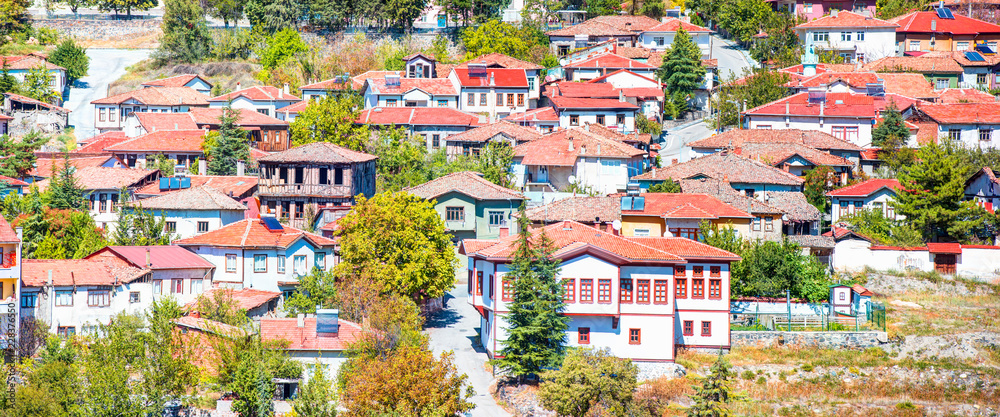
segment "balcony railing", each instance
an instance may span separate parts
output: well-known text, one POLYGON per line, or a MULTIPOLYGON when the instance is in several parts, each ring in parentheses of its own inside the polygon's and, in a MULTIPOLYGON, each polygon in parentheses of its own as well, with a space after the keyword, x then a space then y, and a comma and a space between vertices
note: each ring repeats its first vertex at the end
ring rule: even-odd
POLYGON ((351 187, 346 185, 299 184, 268 184, 260 183, 258 186, 258 193, 262 195, 308 195, 338 197, 352 197, 351 187))

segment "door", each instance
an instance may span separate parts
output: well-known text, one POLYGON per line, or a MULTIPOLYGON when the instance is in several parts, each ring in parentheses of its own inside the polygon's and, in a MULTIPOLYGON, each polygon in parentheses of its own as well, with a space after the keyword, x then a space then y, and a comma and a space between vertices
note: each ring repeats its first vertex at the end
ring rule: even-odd
POLYGON ((548 181, 547 174, 548 174, 546 166, 540 166, 538 169, 538 175, 537 182, 542 183, 547 183, 548 181))
POLYGON ((935 270, 942 274, 955 274, 956 270, 956 255, 952 254, 936 254, 935 257, 935 270))
POLYGON ((438 27, 442 27, 442 28, 446 26, 446 15, 444 14, 439 14, 438 16, 437 23, 438 27))

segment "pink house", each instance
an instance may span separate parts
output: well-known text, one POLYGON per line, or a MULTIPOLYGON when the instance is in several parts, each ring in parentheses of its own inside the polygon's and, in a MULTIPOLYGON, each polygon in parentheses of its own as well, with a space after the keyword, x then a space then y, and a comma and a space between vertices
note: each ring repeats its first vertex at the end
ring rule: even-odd
POLYGON ((867 13, 868 16, 875 16, 876 8, 876 0, 767 0, 772 3, 776 11, 781 9, 792 10, 797 14, 804 16, 808 20, 813 20, 821 17, 833 10, 846 10, 861 14, 867 13))

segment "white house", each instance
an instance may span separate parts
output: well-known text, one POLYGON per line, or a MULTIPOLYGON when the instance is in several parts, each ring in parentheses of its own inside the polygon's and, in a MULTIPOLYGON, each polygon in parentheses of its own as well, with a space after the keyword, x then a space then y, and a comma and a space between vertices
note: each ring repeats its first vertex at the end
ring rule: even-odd
POLYGON ((454 68, 448 77, 459 90, 459 110, 476 113, 487 113, 493 122, 512 114, 527 111, 530 107, 529 93, 531 89, 525 69, 509 68, 492 68, 482 64, 468 63, 465 68, 454 68))
POLYGON ((260 331, 262 342, 278 342, 283 341, 288 343, 284 350, 292 360, 299 362, 308 370, 303 373, 303 382, 308 381, 312 374, 309 370, 318 363, 323 364, 328 378, 335 379, 340 368, 349 358, 348 351, 351 343, 363 337, 364 331, 360 325, 340 318, 338 310, 320 309, 314 317, 280 318, 270 317, 262 318, 260 322, 260 331))
POLYGON ((978 171, 965 182, 965 199, 973 201, 978 205, 984 207, 987 211, 994 212, 1000 207, 1000 182, 990 167, 984 167, 978 171))
POLYGON ((549 100, 559 119, 559 126, 563 128, 580 127, 589 124, 601 125, 626 134, 635 132, 635 118, 639 110, 639 105, 628 102, 622 93, 618 99, 582 98, 559 96, 550 96, 549 100))
MULTIPOLYGON (((73 174, 78 184, 82 188, 84 200, 89 200, 88 211, 98 227, 102 228, 109 232, 117 226, 118 218, 117 204, 122 196, 120 194, 123 189, 129 194, 123 197, 127 201, 131 200, 133 191, 154 181, 159 177, 159 170, 96 167, 92 166, 76 170, 73 174)), ((51 184, 52 178, 38 182, 39 190, 44 191, 51 184)))
POLYGON ((279 88, 271 86, 255 86, 241 89, 238 82, 237 91, 207 99, 211 108, 221 108, 230 105, 235 109, 245 109, 255 111, 262 114, 280 119, 281 115, 278 110, 282 108, 301 101, 299 98, 289 93, 289 87, 286 83, 283 88, 279 88))
POLYGON ((607 194, 625 191, 630 176, 638 174, 643 169, 646 152, 620 141, 608 138, 596 131, 592 132, 585 125, 584 128, 563 129, 515 147, 512 169, 515 184, 527 191, 568 191, 573 190, 583 193, 595 192, 599 194, 607 194))
POLYGON ((214 85, 198 74, 183 74, 146 82, 140 85, 144 88, 169 87, 186 87, 191 88, 204 95, 209 96, 214 85))
POLYGON ((641 33, 660 24, 660 21, 645 16, 617 15, 606 15, 592 18, 577 24, 570 25, 545 33, 549 37, 551 50, 559 56, 564 56, 578 49, 609 41, 620 46, 636 46, 641 33))
MULTIPOLYGON (((562 261, 557 277, 565 290, 566 309, 563 313, 571 319, 566 334, 568 346, 590 346, 609 349, 613 355, 633 360, 642 366, 646 363, 673 362, 676 347, 720 349, 729 347, 729 263, 740 259, 735 255, 686 238, 642 238, 617 236, 574 221, 564 221, 544 227, 545 234, 556 243, 554 256, 562 261)), ((468 278, 467 287, 468 301, 482 315, 480 341, 491 358, 498 355, 506 338, 508 303, 513 300, 514 282, 506 276, 517 237, 513 236, 497 241, 463 240, 458 251, 468 256, 467 270, 468 278)))
POLYGON ((539 107, 541 108, 532 109, 525 112, 512 114, 503 119, 523 126, 532 128, 540 133, 545 134, 550 133, 559 127, 559 117, 556 113, 554 107, 539 107))
POLYGON ((644 75, 628 70, 622 69, 589 81, 589 83, 597 83, 608 84, 621 91, 625 97, 635 99, 640 108, 640 113, 648 118, 660 120, 663 112, 665 96, 662 83, 656 80, 654 75, 650 76, 644 75))
POLYGON ((192 108, 209 106, 208 96, 201 93, 189 87, 158 87, 156 88, 143 88, 92 101, 91 102, 95 107, 95 126, 100 133, 124 129, 126 120, 131 114, 139 112, 158 113, 172 113, 187 112, 192 108))
POLYGON ((651 78, 656 78, 657 67, 650 64, 631 59, 612 53, 601 53, 568 63, 563 66, 565 73, 565 79, 572 81, 587 81, 621 70, 626 70, 651 78))
POLYGON ((937 125, 936 138, 947 138, 958 141, 969 147, 979 147, 985 149, 1000 147, 1000 102, 990 103, 960 103, 938 104, 918 104, 917 109, 917 119, 927 119, 937 125))
POLYGON ((862 210, 874 210, 880 212, 887 218, 893 220, 900 220, 905 217, 897 214, 894 205, 896 191, 902 187, 897 179, 871 179, 859 183, 831 191, 826 194, 832 201, 832 223, 836 224, 843 216, 855 214, 862 210))
POLYGON ((441 107, 460 108, 458 101, 458 90, 451 80, 443 78, 408 78, 390 74, 380 78, 371 78, 365 81, 362 91, 365 109, 380 107, 441 107))
POLYGON ((105 147, 104 151, 112 153, 130 168, 156 168, 156 158, 162 156, 172 160, 176 164, 188 166, 196 160, 205 160, 202 144, 208 131, 199 129, 189 129, 185 130, 160 130, 151 132, 105 147))
POLYGON ((446 146, 446 138, 472 129, 487 123, 487 117, 465 112, 451 107, 377 107, 362 111, 357 122, 370 125, 396 127, 403 127, 409 136, 418 138, 427 145, 428 152, 446 146))
POLYGON ((156 215, 165 217, 167 232, 179 239, 183 239, 219 229, 224 226, 245 219, 246 206, 218 190, 205 186, 184 189, 185 184, 190 188, 190 180, 185 177, 159 178, 160 190, 169 189, 174 185, 182 189, 162 195, 126 203, 130 207, 151 211, 156 215))
POLYGON ((478 56, 454 67, 455 68, 468 68, 468 64, 479 64, 484 65, 488 68, 495 68, 518 69, 524 70, 528 85, 528 92, 529 108, 533 108, 537 106, 537 101, 540 97, 541 83, 541 76, 540 72, 545 69, 543 66, 527 61, 517 59, 501 53, 491 53, 478 56))
POLYGON ((314 267, 323 270, 331 268, 337 263, 336 242, 318 235, 282 225, 271 216, 260 219, 247 219, 227 225, 219 229, 172 242, 206 258, 216 267, 215 280, 216 286, 237 289, 250 288, 259 290, 289 292, 298 286, 298 277, 309 274, 314 267))
POLYGON ((630 178, 640 183, 640 188, 644 190, 655 184, 670 180, 678 181, 692 179, 711 178, 727 182, 734 189, 744 194, 766 202, 776 197, 779 192, 798 192, 802 190, 803 179, 788 172, 732 152, 724 151, 660 168, 656 168, 630 178))
POLYGON ((969 245, 947 242, 929 242, 924 245, 912 247, 881 246, 869 238, 839 227, 834 227, 826 236, 833 236, 836 242, 831 263, 834 268, 841 271, 855 272, 869 268, 879 271, 895 270, 900 271, 909 270, 929 272, 936 271, 941 274, 961 276, 987 282, 994 281, 1000 277, 997 273, 996 265, 1000 264, 1000 247, 988 245, 969 245))
POLYGON ((67 81, 66 69, 48 62, 46 56, 36 53, 30 53, 26 55, 14 56, 0 56, 0 68, 6 68, 9 74, 15 78, 20 82, 24 81, 30 71, 40 67, 44 67, 46 71, 51 77, 50 88, 61 96, 57 104, 61 104, 61 97, 67 86, 67 81))
POLYGON ((831 14, 796 26, 795 30, 803 45, 811 45, 820 50, 830 51, 844 59, 846 63, 869 62, 895 55, 896 51, 896 29, 898 24, 852 12, 834 10, 831 14))
POLYGON ((707 28, 685 22, 677 18, 666 18, 663 22, 642 32, 639 36, 638 40, 640 45, 645 48, 657 51, 664 51, 670 48, 673 44, 675 35, 679 28, 683 28, 702 52, 702 56, 705 58, 709 57, 711 52, 711 30, 707 28))

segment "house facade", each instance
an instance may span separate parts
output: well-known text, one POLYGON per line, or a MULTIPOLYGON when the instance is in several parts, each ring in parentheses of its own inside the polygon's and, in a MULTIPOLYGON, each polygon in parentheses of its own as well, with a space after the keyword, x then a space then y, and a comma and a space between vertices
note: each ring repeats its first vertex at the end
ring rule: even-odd
MULTIPOLYGON (((630 359, 638 363, 673 362, 676 347, 729 348, 729 264, 739 258, 732 254, 689 239, 677 238, 641 238, 616 236, 573 221, 563 221, 532 232, 535 237, 543 230, 557 248, 553 256, 562 260, 557 278, 565 290, 566 309, 563 314, 570 318, 566 336, 569 347, 586 346, 609 349, 616 356, 630 359)), ((508 303, 513 300, 513 281, 506 276, 517 236, 495 241, 464 240, 460 247, 460 253, 467 255, 468 301, 481 315, 480 341, 490 357, 497 357, 506 338, 508 303)))
POLYGON ((16 305, 22 298, 22 259, 21 255, 22 233, 20 228, 14 229, 1 214, 0 216, 0 259, 0 295, 3 301, 3 305, 0 309, 0 316, 8 323, 13 324, 14 334, 12 335, 5 332, 0 338, 0 344, 6 346, 10 341, 9 336, 17 337, 20 329, 20 317, 16 305))
POLYGON ((639 46, 652 50, 659 51, 664 51, 670 48, 674 41, 678 29, 683 28, 688 34, 702 52, 702 56, 707 58, 710 54, 711 42, 711 30, 707 28, 689 23, 677 18, 666 18, 663 22, 641 33, 638 39, 639 46))
POLYGON ((843 10, 850 11, 856 14, 871 16, 875 16, 876 12, 876 0, 856 0, 851 3, 845 3, 840 1, 826 0, 768 0, 772 5, 773 9, 777 11, 786 11, 801 16, 807 20, 811 20, 820 18, 836 10, 843 10))
POLYGON ((448 107, 378 107, 362 111, 356 123, 376 126, 397 127, 402 127, 410 138, 416 138, 426 144, 428 151, 432 152, 445 146, 448 137, 462 133, 488 123, 488 117, 466 112, 448 107))
MULTIPOLYGON (((137 189, 155 181, 159 176, 159 170, 95 167, 87 167, 73 172, 78 184, 82 189, 84 199, 88 201, 88 211, 98 227, 102 228, 109 232, 114 230, 118 221, 118 212, 117 207, 121 200, 130 201, 133 197, 133 192, 137 189), (122 190, 127 191, 127 195, 121 195, 122 190)), ((39 190, 45 190, 51 184, 52 178, 38 182, 39 190)))
POLYGON ((196 129, 194 130, 161 130, 148 133, 105 147, 104 151, 111 152, 129 168, 152 168, 158 166, 156 158, 161 156, 173 161, 177 165, 184 165, 188 167, 197 160, 205 160, 202 144, 208 131, 196 129))
POLYGON ((43 67, 46 73, 51 77, 50 86, 60 97, 55 104, 62 104, 61 96, 67 87, 67 82, 66 69, 51 63, 47 61, 47 56, 37 53, 29 53, 29 54, 17 56, 0 56, 0 68, 6 68, 9 74, 18 80, 22 84, 31 70, 43 67))
POLYGON ((965 182, 965 199, 973 201, 978 205, 990 212, 995 212, 1000 206, 1000 182, 990 167, 984 167, 978 171, 965 182))
POLYGON ((803 45, 811 45, 819 49, 831 52, 836 56, 843 58, 845 63, 866 62, 896 55, 896 29, 899 25, 866 15, 844 11, 833 11, 828 15, 796 26, 795 30, 803 45))
POLYGON ((442 107, 459 108, 457 89, 451 80, 442 78, 411 78, 388 74, 381 78, 371 78, 367 80, 362 88, 365 109, 379 107, 442 107))
POLYGON ((658 68, 646 63, 634 60, 612 53, 602 53, 575 61, 571 61, 563 66, 565 73, 565 79, 572 81, 589 81, 620 70, 626 70, 651 78, 655 78, 657 69, 658 68))
POLYGON ((633 47, 637 45, 641 33, 659 25, 659 21, 645 16, 610 15, 592 18, 578 24, 547 32, 551 51, 561 57, 569 54, 578 49, 609 41, 617 45, 633 47))
POLYGON ((279 88, 271 86, 257 86, 246 88, 241 88, 238 82, 237 91, 208 99, 209 105, 214 108, 222 108, 228 105, 235 109, 245 109, 280 119, 281 115, 277 110, 302 100, 289 93, 289 87, 286 83, 283 88, 279 88))
POLYGON ((932 122, 936 130, 935 138, 947 138, 959 142, 968 147, 976 147, 987 149, 1000 147, 1000 103, 992 102, 988 103, 960 103, 938 104, 922 104, 917 106, 916 120, 932 122))
MULTIPOLYGON (((126 119, 124 131, 128 137, 135 137, 161 130, 197 130, 218 131, 225 108, 194 108, 186 113, 133 113, 126 119)), ((291 143, 289 129, 289 122, 258 112, 243 108, 235 109, 237 120, 236 124, 246 131, 251 147, 267 152, 278 152, 288 149, 291 143)))
POLYGON ((629 176, 642 171, 644 167, 646 152, 624 143, 578 128, 573 128, 554 132, 544 137, 515 147, 512 169, 514 177, 514 184, 526 191, 557 191, 578 190, 582 192, 595 192, 599 194, 607 194, 625 191, 629 176))
POLYGON ((138 303, 148 308, 153 301, 160 300, 169 296, 182 305, 194 302, 201 295, 213 288, 213 276, 215 266, 203 258, 179 246, 167 245, 158 246, 108 246, 83 258, 90 260, 101 261, 116 268, 135 268, 149 271, 149 283, 151 287, 151 298, 143 299, 140 293, 138 303))
POLYGON ((195 74, 182 74, 174 76, 145 82, 140 86, 144 88, 171 87, 186 87, 191 88, 203 95, 209 96, 214 85, 202 76, 195 74))
MULTIPOLYGON (((534 129, 518 125, 505 119, 491 124, 482 126, 460 133, 448 136, 444 140, 444 147, 449 158, 456 158, 460 156, 466 156, 475 157, 479 156, 482 150, 487 147, 490 142, 501 141, 513 146, 540 138, 542 135, 534 129)), ((439 148, 441 143, 439 137, 439 148)))
MULTIPOLYGON (((729 205, 707 194, 671 193, 643 193, 639 195, 621 197, 621 235, 632 237, 676 237, 699 240, 701 236, 700 226, 703 221, 722 228, 731 227, 741 236, 749 236, 753 215, 729 205)), ((767 232, 773 232, 776 226, 780 231, 780 218, 769 217, 764 225, 767 232)))
POLYGON ((558 96, 550 96, 549 100, 559 119, 559 127, 564 129, 584 126, 594 124, 609 127, 618 132, 626 134, 635 132, 635 118, 640 109, 638 105, 628 102, 622 93, 619 99, 581 98, 558 96))
MULTIPOLYGON (((279 318, 264 318, 260 321, 261 339, 266 342, 284 342, 288 344, 283 349, 288 357, 308 369, 319 363, 324 365, 327 378, 336 379, 340 368, 349 358, 348 351, 351 343, 364 337, 364 331, 360 325, 340 318, 338 310, 320 309, 315 317, 279 318)), ((313 373, 306 371, 303 376, 303 382, 307 382, 313 373)))
POLYGON ((836 224, 844 216, 856 214, 863 210, 873 210, 881 213, 890 220, 902 220, 904 216, 897 214, 894 204, 896 193, 902 187, 898 180, 892 179, 872 179, 831 191, 826 194, 832 200, 832 223, 836 224))
POLYGON ((946 9, 942 10, 936 8, 929 11, 916 11, 888 20, 899 25, 896 31, 896 39, 897 47, 900 52, 963 51, 976 51, 977 44, 989 47, 993 52, 997 51, 997 43, 1000 39, 1000 25, 991 23, 958 14, 954 14, 946 9))
POLYGON ((194 89, 189 87, 158 87, 156 88, 143 88, 92 101, 94 108, 95 126, 99 133, 121 130, 125 129, 126 121, 133 113, 143 112, 154 113, 181 113, 190 111, 190 109, 198 107, 204 108, 209 106, 208 97, 194 89))
POLYGON ((444 176, 404 190, 418 197, 434 202, 434 207, 443 221, 446 229, 456 240, 469 239, 495 239, 505 237, 510 234, 513 216, 518 210, 525 197, 520 193, 494 184, 484 178, 479 172, 463 171, 444 176))
MULTIPOLYGON (((468 68, 469 64, 479 64, 489 68, 519 69, 524 71, 528 86, 528 91, 527 96, 529 109, 537 108, 537 102, 540 97, 542 81, 540 71, 546 68, 537 64, 521 60, 499 53, 490 53, 481 55, 456 66, 453 68, 468 68)), ((446 77, 450 76, 450 71, 442 75, 443 67, 438 67, 438 77, 446 77)))
POLYGON ((526 71, 522 69, 510 68, 492 68, 482 64, 468 63, 465 68, 454 68, 447 78, 460 89, 458 108, 464 111, 474 113, 487 113, 492 121, 499 120, 511 114, 527 111, 531 103, 529 94, 533 88, 529 84, 526 71))
POLYGON ((150 211, 159 216, 164 216, 166 231, 176 238, 182 239, 219 229, 224 226, 244 219, 247 207, 219 190, 205 186, 190 188, 182 188, 186 185, 190 187, 190 182, 180 178, 170 178, 164 177, 159 179, 160 187, 170 189, 172 181, 180 188, 175 192, 126 203, 128 207, 150 211))

